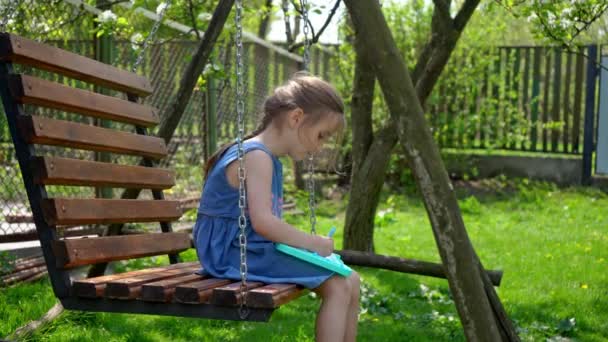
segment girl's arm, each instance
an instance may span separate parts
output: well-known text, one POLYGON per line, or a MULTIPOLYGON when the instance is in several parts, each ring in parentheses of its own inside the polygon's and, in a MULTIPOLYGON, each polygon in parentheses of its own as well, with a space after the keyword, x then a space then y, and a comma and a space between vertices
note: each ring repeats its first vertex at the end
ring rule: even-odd
MULTIPOLYGON (((247 200, 251 222, 254 229, 257 233, 268 240, 314 251, 323 256, 330 255, 333 251, 333 240, 325 237, 308 234, 297 229, 272 214, 272 200, 271 193, 273 166, 272 159, 264 152, 260 150, 254 150, 245 154, 245 163, 247 178, 246 186, 247 188, 247 200)), ((235 180, 238 185, 238 180, 235 173, 235 180)), ((237 169, 239 165, 235 165, 237 169)))

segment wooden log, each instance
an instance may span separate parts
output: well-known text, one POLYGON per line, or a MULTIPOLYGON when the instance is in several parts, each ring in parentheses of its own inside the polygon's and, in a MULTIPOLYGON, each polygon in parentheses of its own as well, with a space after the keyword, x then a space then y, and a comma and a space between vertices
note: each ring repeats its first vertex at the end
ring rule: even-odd
MULTIPOLYGON (((341 256, 343 261, 347 264, 361 266, 378 268, 390 270, 404 273, 408 273, 446 279, 446 275, 442 264, 403 258, 349 250, 334 251, 341 256)), ((487 270, 488 275, 495 286, 499 286, 502 278, 503 272, 494 270, 487 270)))
POLYGON ((38 320, 31 321, 27 324, 19 328, 9 336, 11 340, 25 340, 35 331, 44 325, 48 323, 58 317, 63 311, 63 306, 59 303, 57 303, 41 318, 38 320))
POLYGON ((37 256, 37 257, 25 259, 18 259, 15 263, 11 273, 14 273, 28 269, 36 267, 44 266, 45 265, 45 261, 43 257, 41 256, 37 256))
POLYGON ((6 286, 11 285, 32 277, 42 272, 46 272, 46 266, 40 266, 36 267, 30 268, 18 272, 9 274, 0 278, 0 286, 6 286))

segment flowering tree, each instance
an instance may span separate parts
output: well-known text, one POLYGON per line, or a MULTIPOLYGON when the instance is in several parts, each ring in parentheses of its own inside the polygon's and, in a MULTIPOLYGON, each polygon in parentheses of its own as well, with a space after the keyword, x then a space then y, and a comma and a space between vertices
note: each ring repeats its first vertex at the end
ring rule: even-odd
MULTIPOLYGON (((535 0, 531 1, 513 0, 496 0, 510 10, 514 15, 526 17, 532 25, 532 32, 538 37, 566 48, 570 48, 583 33, 591 28, 595 24, 605 19, 605 15, 608 10, 608 1, 602 0, 535 0)), ((601 27, 599 32, 603 32, 601 27)))

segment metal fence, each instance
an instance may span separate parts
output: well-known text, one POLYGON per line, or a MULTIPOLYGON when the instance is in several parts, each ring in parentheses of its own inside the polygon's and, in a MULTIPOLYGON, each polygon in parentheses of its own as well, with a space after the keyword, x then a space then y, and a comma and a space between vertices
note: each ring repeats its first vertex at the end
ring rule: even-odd
MULTIPOLYGON (((441 147, 506 149, 582 155, 586 110, 594 114, 595 91, 589 92, 589 71, 595 67, 588 57, 588 47, 581 48, 583 53, 571 54, 552 47, 502 47, 488 50, 457 54, 451 59, 427 103, 427 114, 436 139, 441 147)), ((204 85, 197 86, 169 145, 170 156, 160 163, 177 171, 177 185, 166 193, 166 197, 180 200, 197 198, 200 194, 203 178, 202 164, 209 152, 208 113, 214 113, 217 146, 236 137, 235 89, 233 62, 235 58, 233 42, 228 39, 217 44, 212 65, 216 65, 218 70, 209 74, 204 85)), ((256 123, 260 106, 269 92, 299 70, 300 58, 266 42, 249 42, 244 45, 246 70, 246 126, 250 131, 256 123)), ((179 87, 181 77, 196 47, 196 41, 169 41, 149 47, 138 72, 151 79, 154 91, 144 102, 160 109, 162 122, 179 87)), ((0 114, 0 242, 8 240, 7 236, 34 230, 27 201, 4 113, 0 114)), ((311 72, 330 81, 338 74, 336 56, 324 48, 314 48, 312 55, 311 72)), ((113 65, 128 70, 137 57, 130 42, 113 43, 113 65)), ((94 43, 89 40, 53 41, 47 43, 89 57, 94 56, 94 43)), ((49 194, 57 196, 92 196, 95 188, 48 186, 49 194)), ((78 115, 33 107, 26 107, 29 114, 46 115, 90 123, 92 119, 78 115)), ((18 70, 57 82, 92 90, 90 85, 50 73, 28 70, 18 70)), ((46 153, 60 153, 72 157, 91 160, 97 158, 93 152, 39 146, 46 153)), ((135 157, 112 155, 114 159, 135 157)), ((118 196, 122 189, 114 189, 114 196, 118 196)))

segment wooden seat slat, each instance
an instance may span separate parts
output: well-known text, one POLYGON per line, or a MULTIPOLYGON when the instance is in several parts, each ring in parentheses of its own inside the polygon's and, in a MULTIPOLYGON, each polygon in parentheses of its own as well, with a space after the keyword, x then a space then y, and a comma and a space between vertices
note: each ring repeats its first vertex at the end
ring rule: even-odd
POLYGON ((118 280, 124 278, 168 270, 189 267, 199 264, 196 262, 189 262, 187 263, 181 263, 160 267, 151 268, 116 274, 76 280, 72 284, 72 288, 75 295, 79 297, 90 298, 96 298, 103 297, 103 296, 107 282, 118 280))
POLYGON ((63 268, 71 268, 77 266, 97 263, 136 258, 147 256, 178 253, 190 248, 190 236, 186 233, 163 233, 161 234, 147 234, 120 236, 111 236, 95 238, 88 238, 72 239, 53 241, 52 247, 57 260, 57 266, 63 268))
POLYGON ((175 172, 171 170, 166 169, 136 166, 123 165, 49 156, 37 157, 32 161, 32 168, 34 175, 34 180, 37 184, 54 185, 95 186, 95 187, 106 186, 132 188, 163 189, 171 188, 175 183, 175 172))
POLYGON ((187 275, 191 275, 196 271, 200 269, 199 265, 190 267, 168 270, 141 275, 133 277, 124 278, 108 282, 106 285, 104 296, 108 298, 128 300, 126 299, 135 299, 140 297, 142 285, 148 283, 187 275))
POLYGON ((149 283, 142 285, 141 294, 141 299, 145 301, 162 302, 172 302, 174 292, 176 287, 205 279, 203 276, 196 274, 189 274, 187 275, 178 277, 149 283))
POLYGON ((306 292, 303 288, 294 284, 270 284, 265 286, 253 289, 248 292, 247 304, 252 307, 261 308, 276 308, 283 304, 288 302, 301 296, 306 292))
POLYGON ((210 279, 206 279, 183 285, 180 285, 175 289, 174 298, 176 302, 187 304, 199 304, 208 303, 214 288, 224 286, 233 282, 233 280, 212 278, 210 279))
POLYGON ((0 33, 0 60, 22 64, 68 76, 76 79, 144 97, 152 93, 153 89, 151 83, 144 77, 77 54, 8 33, 0 33))
MULTIPOLYGON (((210 302, 215 305, 227 306, 231 306, 240 305, 242 297, 240 289, 241 287, 241 282, 234 282, 225 286, 214 289, 211 297, 210 302)), ((260 287, 265 285, 260 282, 246 282, 246 291, 260 287)))

